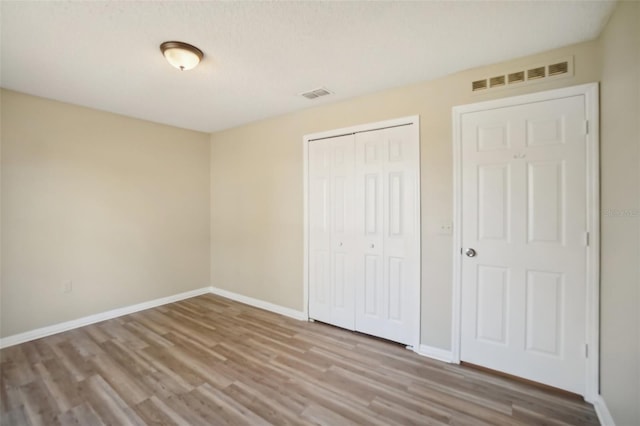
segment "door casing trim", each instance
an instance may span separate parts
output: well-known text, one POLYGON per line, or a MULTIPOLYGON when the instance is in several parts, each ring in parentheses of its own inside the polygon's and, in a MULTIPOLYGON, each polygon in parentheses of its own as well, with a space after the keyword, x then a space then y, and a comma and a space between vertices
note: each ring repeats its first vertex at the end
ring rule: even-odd
POLYGON ((462 163, 462 142, 461 125, 463 115, 468 113, 576 96, 584 95, 586 118, 588 122, 588 131, 586 138, 587 231, 589 235, 589 243, 587 247, 586 269, 586 296, 585 325, 587 350, 584 397, 587 402, 593 403, 599 394, 599 351, 600 261, 599 257, 600 249, 599 140, 599 83, 589 83, 569 87, 453 107, 452 111, 453 125, 453 210, 454 214, 453 231, 453 263, 451 352, 453 363, 460 363, 461 347, 461 311, 462 291, 461 275, 462 261, 461 257, 462 243, 462 163))

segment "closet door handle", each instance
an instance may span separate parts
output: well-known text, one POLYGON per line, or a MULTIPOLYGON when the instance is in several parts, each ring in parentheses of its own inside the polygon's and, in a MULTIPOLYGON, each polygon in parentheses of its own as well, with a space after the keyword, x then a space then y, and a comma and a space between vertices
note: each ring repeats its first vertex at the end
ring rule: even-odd
POLYGON ((341 243, 340 241, 338 244, 339 247, 342 247, 343 245, 342 241, 341 243))
POLYGON ((370 244, 370 248, 375 248, 375 244, 371 243, 373 244, 370 244))

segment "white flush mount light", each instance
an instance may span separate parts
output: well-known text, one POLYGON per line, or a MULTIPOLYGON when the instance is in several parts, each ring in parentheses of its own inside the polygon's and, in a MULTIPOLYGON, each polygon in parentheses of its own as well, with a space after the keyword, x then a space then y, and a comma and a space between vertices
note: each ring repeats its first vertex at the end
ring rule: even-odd
POLYGON ((186 43, 175 41, 168 41, 161 44, 160 48, 163 54, 169 63, 176 68, 182 71, 192 69, 196 67, 203 57, 203 52, 196 47, 186 43))

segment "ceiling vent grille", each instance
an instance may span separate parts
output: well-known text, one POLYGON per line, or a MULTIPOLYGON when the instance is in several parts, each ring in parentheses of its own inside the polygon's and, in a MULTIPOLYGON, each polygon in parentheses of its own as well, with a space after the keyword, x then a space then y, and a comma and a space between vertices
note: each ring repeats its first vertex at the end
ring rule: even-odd
POLYGON ((496 89, 518 85, 523 85, 532 84, 541 81, 547 81, 553 79, 573 76, 573 56, 554 61, 550 64, 539 64, 519 70, 488 78, 472 81, 471 86, 472 92, 476 92, 483 91, 487 89, 496 89))
POLYGON ((319 97, 326 96, 332 94, 329 90, 323 87, 321 87, 313 90, 301 93, 300 95, 308 99, 315 99, 319 97))

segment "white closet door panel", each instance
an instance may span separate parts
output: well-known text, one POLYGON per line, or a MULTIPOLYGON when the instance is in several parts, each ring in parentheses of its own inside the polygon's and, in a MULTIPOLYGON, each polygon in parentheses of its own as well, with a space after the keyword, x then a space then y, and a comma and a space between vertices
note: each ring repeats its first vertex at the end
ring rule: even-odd
POLYGON ((309 314, 311 318, 350 329, 354 329, 354 226, 354 159, 354 136, 345 136, 311 142, 309 146, 309 225, 310 229, 309 248, 309 283, 310 289, 309 314))
POLYGON ((419 254, 417 248, 417 187, 419 154, 417 141, 410 125, 356 134, 356 220, 360 249, 356 264, 356 330, 404 343, 413 344, 419 309, 419 254))
POLYGON ((310 293, 309 306, 309 314, 314 318, 330 318, 331 314, 330 300, 331 294, 331 171, 330 144, 324 143, 310 143, 309 148, 309 225, 310 229, 309 250, 309 289, 310 293))
POLYGON ((373 131, 356 135, 356 233, 358 237, 356 253, 356 306, 356 330, 379 336, 376 329, 363 327, 363 323, 381 321, 385 318, 384 305, 385 294, 384 281, 384 260, 383 241, 384 211, 383 207, 384 199, 383 189, 384 185, 384 146, 380 143, 380 131, 373 131))
POLYGON ((419 197, 418 190, 419 168, 419 141, 412 126, 403 126, 385 130, 387 141, 387 151, 385 204, 387 208, 384 224, 385 277, 387 294, 385 312, 388 318, 386 322, 389 339, 408 344, 415 343, 415 329, 419 321, 420 276, 419 271, 420 257, 419 248, 419 197))
POLYGON ((333 205, 332 214, 333 224, 331 228, 332 253, 331 306, 331 323, 349 329, 355 329, 354 298, 354 226, 354 139, 352 135, 329 139, 333 156, 332 171, 332 191, 333 205))

